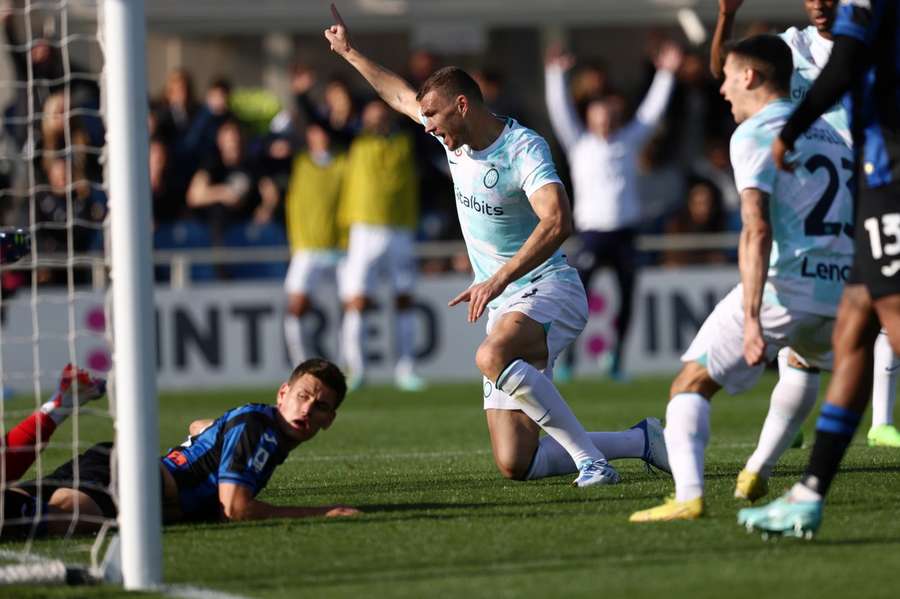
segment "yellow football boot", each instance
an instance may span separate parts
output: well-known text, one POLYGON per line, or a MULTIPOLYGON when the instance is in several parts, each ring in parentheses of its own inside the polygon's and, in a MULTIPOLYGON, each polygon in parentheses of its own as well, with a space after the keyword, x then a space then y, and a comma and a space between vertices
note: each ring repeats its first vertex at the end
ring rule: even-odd
POLYGON ((679 520, 694 520, 700 518, 704 513, 704 502, 702 497, 698 497, 687 501, 676 501, 673 496, 670 496, 663 505, 633 513, 628 520, 631 522, 655 522, 679 520))
POLYGON ((768 494, 768 479, 756 473, 744 469, 739 473, 736 484, 734 495, 735 498, 749 501, 752 503, 768 494))

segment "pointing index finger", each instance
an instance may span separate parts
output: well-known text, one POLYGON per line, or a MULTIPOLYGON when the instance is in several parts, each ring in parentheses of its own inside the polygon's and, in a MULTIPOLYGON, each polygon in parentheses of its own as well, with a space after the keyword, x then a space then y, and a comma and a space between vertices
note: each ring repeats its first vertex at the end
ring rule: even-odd
POLYGON ((335 4, 331 2, 330 7, 333 18, 338 25, 343 26, 346 30, 346 25, 344 21, 338 11, 335 4))

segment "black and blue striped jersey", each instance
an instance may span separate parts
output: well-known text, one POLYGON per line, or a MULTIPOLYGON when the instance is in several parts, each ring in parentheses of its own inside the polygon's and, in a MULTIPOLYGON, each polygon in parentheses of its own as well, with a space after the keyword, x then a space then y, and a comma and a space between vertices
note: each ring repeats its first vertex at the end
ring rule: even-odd
POLYGON ((900 32, 900 0, 841 0, 832 32, 836 36, 846 36, 864 44, 868 51, 866 64, 852 66, 865 69, 863 76, 857 78, 849 97, 852 130, 864 177, 869 187, 878 187, 900 180, 900 32))
POLYGON ((234 483, 248 487, 254 497, 266 486, 275 468, 284 462, 292 446, 291 441, 277 427, 277 407, 263 404, 248 404, 228 411, 197 435, 191 436, 182 445, 172 448, 161 459, 161 463, 172 475, 177 485, 180 506, 186 520, 218 520, 222 515, 218 494, 218 483, 234 483))

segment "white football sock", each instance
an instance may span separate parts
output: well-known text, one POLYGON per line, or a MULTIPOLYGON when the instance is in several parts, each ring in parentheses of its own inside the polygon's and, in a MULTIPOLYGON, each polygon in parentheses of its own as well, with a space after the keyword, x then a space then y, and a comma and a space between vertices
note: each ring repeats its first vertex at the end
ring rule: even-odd
POLYGON ((395 333, 397 353, 397 359, 395 371, 395 376, 401 378, 414 374, 414 360, 415 324, 415 314, 413 310, 407 309, 397 311, 395 315, 395 333))
POLYGON ((523 360, 518 359, 506 367, 498 378, 497 387, 517 401, 523 411, 564 448, 574 462, 579 465, 586 461, 604 458, 603 454, 591 441, 587 433, 551 381, 539 371, 523 360))
POLYGON ((678 393, 669 401, 666 413, 666 425, 664 433, 670 465, 675 483, 677 501, 686 501, 703 496, 704 452, 710 436, 710 402, 701 395, 696 393, 678 393))
POLYGON ((790 490, 790 500, 797 502, 803 502, 822 501, 822 495, 811 489, 800 482, 797 482, 790 490))
POLYGON ((302 318, 288 312, 284 318, 284 334, 289 356, 293 367, 295 367, 305 360, 307 356, 304 350, 302 324, 302 318))
POLYGON ((882 331, 878 336, 874 346, 874 363, 872 409, 872 427, 893 424, 893 412, 896 399, 896 389, 897 369, 900 364, 891 347, 886 334, 882 331))
MULTIPOLYGON (((549 436, 543 436, 540 441, 526 478, 530 480, 573 473, 577 472, 577 468, 572 458, 559 443, 549 436)), ((624 458, 642 458, 645 444, 644 435, 642 431, 635 429, 631 429, 620 432, 587 432, 588 436, 596 447, 601 451, 608 460, 624 458)))
POLYGON ((815 406, 819 387, 819 374, 790 367, 787 362, 788 351, 782 350, 779 354, 779 379, 771 394, 769 411, 764 422, 756 449, 748 460, 745 469, 768 478, 778 460, 790 446, 802 424, 815 406))
POLYGON ((344 313, 341 335, 342 350, 344 358, 352 377, 361 378, 365 376, 365 350, 364 343, 366 332, 366 316, 364 311, 349 310, 344 313))

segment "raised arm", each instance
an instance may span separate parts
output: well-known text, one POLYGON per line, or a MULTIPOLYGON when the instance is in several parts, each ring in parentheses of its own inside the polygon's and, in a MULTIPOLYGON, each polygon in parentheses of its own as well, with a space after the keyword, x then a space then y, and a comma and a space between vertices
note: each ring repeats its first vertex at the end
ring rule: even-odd
POLYGON ((329 517, 350 516, 361 514, 359 510, 348 506, 338 505, 311 507, 289 506, 277 506, 254 499, 250 487, 241 484, 227 483, 220 483, 218 487, 219 499, 225 519, 232 521, 257 520, 275 518, 301 518, 321 516, 329 517))
POLYGON ((419 111, 419 105, 416 99, 416 91, 403 79, 391 71, 376 63, 357 51, 352 47, 346 25, 333 3, 331 9, 336 23, 324 31, 324 35, 331 45, 331 50, 338 54, 354 67, 370 84, 382 99, 395 110, 406 115, 414 121, 420 124, 419 111))
POLYGON ((559 46, 551 46, 548 50, 545 62, 545 100, 552 127, 557 139, 566 151, 570 151, 584 131, 583 125, 578 117, 575 107, 566 85, 566 74, 574 64, 574 58, 570 55, 563 52, 559 46))
POLYGON ((744 358, 750 366, 762 363, 765 353, 765 343, 762 332, 760 313, 764 286, 767 278, 769 259, 772 243, 772 233, 768 215, 768 194, 756 188, 747 188, 741 191, 741 210, 742 226, 739 243, 739 268, 743 294, 744 326, 744 358))
POLYGON ((721 79, 723 75, 723 70, 725 59, 723 50, 726 42, 732 37, 734 20, 737 11, 744 0, 719 0, 719 9, 715 31, 712 39, 710 51, 710 70, 713 76, 717 79, 721 79))
POLYGON ((683 58, 683 53, 680 47, 673 42, 666 42, 661 48, 655 60, 656 72, 652 82, 636 113, 635 117, 624 129, 621 135, 629 139, 634 144, 642 144, 652 133, 662 118, 664 114, 675 85, 675 73, 681 65, 683 58))

